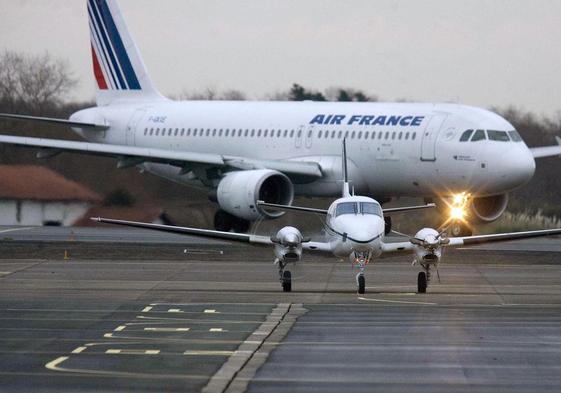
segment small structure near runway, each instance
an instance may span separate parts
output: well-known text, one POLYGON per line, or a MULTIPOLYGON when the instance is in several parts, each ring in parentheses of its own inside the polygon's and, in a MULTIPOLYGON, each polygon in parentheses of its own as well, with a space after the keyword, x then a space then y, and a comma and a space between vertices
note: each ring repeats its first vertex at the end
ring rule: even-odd
POLYGON ((0 165, 0 225, 62 226, 71 226, 87 212, 92 205, 98 204, 101 200, 101 196, 83 185, 65 178, 57 172, 43 166, 27 165, 0 165))

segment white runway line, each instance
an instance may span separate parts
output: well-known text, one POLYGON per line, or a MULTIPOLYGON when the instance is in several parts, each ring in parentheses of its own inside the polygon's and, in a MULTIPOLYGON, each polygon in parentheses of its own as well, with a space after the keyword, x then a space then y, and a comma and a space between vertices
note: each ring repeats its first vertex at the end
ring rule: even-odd
POLYGON ((72 353, 74 354, 78 354, 82 352, 88 348, 84 346, 80 347, 78 347, 71 352, 72 353))
POLYGON ((147 312, 151 311, 153 307, 149 306, 145 307, 142 311, 143 312, 147 312))

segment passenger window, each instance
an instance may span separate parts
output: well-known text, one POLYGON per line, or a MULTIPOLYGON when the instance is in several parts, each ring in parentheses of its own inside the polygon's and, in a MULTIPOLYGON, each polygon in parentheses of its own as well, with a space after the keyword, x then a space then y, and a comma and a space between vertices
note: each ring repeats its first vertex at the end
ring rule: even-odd
POLYGON ((386 132, 385 137, 384 139, 387 140, 389 139, 390 132, 388 132, 390 131, 386 132))
POLYGON ((473 142, 483 140, 487 139, 486 138, 486 136, 484 130, 477 130, 474 134, 471 140, 473 142))
POLYGON ((412 135, 411 139, 414 140, 416 139, 416 133, 414 133, 416 132, 412 133, 412 135))
POLYGON ((474 131, 470 129, 463 132, 460 138, 460 142, 465 142, 469 140, 473 132, 474 131))
POLYGON ((409 138, 410 133, 408 132, 406 132, 405 136, 405 140, 408 140, 409 138))
POLYGON ((487 132, 489 140, 496 141, 505 142, 509 142, 510 140, 509 136, 508 136, 507 132, 503 131, 499 131, 489 130, 487 132))
POLYGON ((351 134, 351 139, 355 139, 356 132, 354 130, 351 134))
POLYGON ((375 139, 376 133, 374 132, 372 132, 371 137, 371 139, 375 139))
POLYGON ((357 138, 360 139, 362 138, 362 131, 359 131, 358 134, 357 138))
POLYGON ((403 136, 403 132, 400 132, 398 138, 400 140, 401 140, 403 136))
POLYGON ((396 136, 396 132, 393 132, 392 135, 391 139, 394 140, 396 136))
POLYGON ((318 139, 322 137, 323 133, 323 132, 321 129, 318 134, 318 139))

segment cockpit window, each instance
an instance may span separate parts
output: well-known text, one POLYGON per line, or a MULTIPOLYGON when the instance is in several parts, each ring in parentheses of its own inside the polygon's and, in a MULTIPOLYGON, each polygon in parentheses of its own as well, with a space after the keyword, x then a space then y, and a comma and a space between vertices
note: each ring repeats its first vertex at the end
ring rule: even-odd
POLYGON ((496 141, 507 142, 511 141, 506 131, 500 131, 488 130, 487 132, 489 140, 496 141))
POLYGON ((336 212, 335 216, 337 217, 341 215, 348 214, 357 214, 358 212, 358 207, 356 202, 344 202, 338 204, 336 210, 336 212))
POLYGON ((371 202, 361 202, 360 205, 360 210, 362 214, 368 214, 377 215, 381 217, 382 215, 382 210, 379 204, 371 202))
POLYGON ((477 130, 474 134, 471 140, 472 142, 476 141, 485 140, 486 138, 485 131, 483 130, 477 130))
POLYGON ((508 131, 508 135, 509 134, 512 141, 517 142, 521 142, 522 140, 521 136, 520 135, 517 131, 513 130, 514 131, 508 131))
POLYGON ((460 138, 460 142, 465 142, 469 140, 473 132, 473 130, 467 130, 463 132, 460 138))

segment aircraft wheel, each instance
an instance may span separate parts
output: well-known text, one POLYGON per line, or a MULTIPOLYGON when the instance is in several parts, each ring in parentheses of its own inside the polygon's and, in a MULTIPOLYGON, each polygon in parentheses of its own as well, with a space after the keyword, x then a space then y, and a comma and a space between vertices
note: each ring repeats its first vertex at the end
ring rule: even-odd
POLYGON ((427 280, 426 273, 424 272, 419 272, 418 277, 418 293, 426 293, 427 285, 427 280))
POLYGON ((248 232, 250 228, 251 222, 247 220, 235 217, 234 216, 233 227, 233 231, 236 233, 244 233, 248 232))
POLYGON ((358 290, 358 294, 365 294, 365 278, 363 274, 359 274, 357 278, 358 290))
POLYGON ((218 210, 215 215, 214 220, 214 226, 216 230, 221 231, 228 232, 232 229, 234 225, 235 217, 223 210, 218 210))
POLYGON ((291 292, 292 287, 291 286, 291 272, 289 271, 284 271, 283 273, 282 284, 283 292, 291 292))

